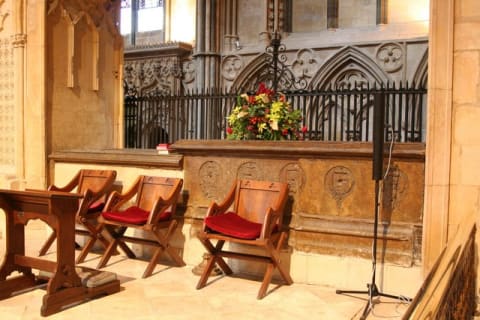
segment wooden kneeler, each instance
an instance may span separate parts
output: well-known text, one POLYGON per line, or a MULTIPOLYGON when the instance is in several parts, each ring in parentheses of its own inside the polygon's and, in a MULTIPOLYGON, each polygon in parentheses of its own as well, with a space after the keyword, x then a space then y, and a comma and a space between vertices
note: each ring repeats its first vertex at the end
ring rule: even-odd
POLYGON ((204 288, 216 263, 226 275, 233 273, 231 269, 223 258, 231 258, 248 260, 266 263, 267 265, 261 286, 256 299, 261 299, 265 296, 273 275, 274 270, 277 269, 287 285, 292 285, 293 281, 289 273, 281 263, 280 256, 280 251, 286 239, 286 231, 282 230, 283 211, 288 197, 288 183, 247 180, 238 180, 233 185, 225 200, 220 204, 213 202, 209 207, 204 221, 203 230, 198 234, 198 238, 211 255, 197 285, 197 289, 204 288), (227 242, 254 246, 262 249, 262 254, 258 255, 224 250, 224 246, 227 242), (216 241, 215 246, 212 241, 216 241))

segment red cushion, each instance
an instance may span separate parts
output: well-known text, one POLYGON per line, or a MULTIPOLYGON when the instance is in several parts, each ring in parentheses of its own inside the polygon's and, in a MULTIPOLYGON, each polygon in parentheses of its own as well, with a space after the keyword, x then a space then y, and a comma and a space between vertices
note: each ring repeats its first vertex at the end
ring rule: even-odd
POLYGON ((105 206, 105 202, 102 201, 102 200, 98 200, 93 203, 92 203, 88 209, 88 213, 92 213, 102 211, 105 206))
POLYGON ((255 239, 259 237, 261 233, 262 225, 263 224, 252 222, 243 218, 232 212, 226 212, 228 213, 213 216, 205 217, 205 223, 208 227, 214 231, 230 236, 243 239, 255 239))
MULTIPOLYGON (((148 221, 149 211, 147 211, 135 206, 133 206, 123 211, 107 212, 103 212, 102 215, 105 219, 123 223, 135 224, 139 225, 144 224, 148 221)), ((171 211, 165 211, 160 216, 158 221, 167 220, 171 217, 171 211)))

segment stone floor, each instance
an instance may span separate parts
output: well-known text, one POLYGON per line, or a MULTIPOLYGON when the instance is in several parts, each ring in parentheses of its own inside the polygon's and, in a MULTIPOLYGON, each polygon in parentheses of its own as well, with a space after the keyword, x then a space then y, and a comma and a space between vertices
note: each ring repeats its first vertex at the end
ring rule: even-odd
MULTIPOLYGON (((209 284, 201 290, 195 290, 198 277, 192 273, 192 265, 180 268, 159 264, 151 277, 142 280, 141 276, 146 265, 145 261, 129 259, 122 255, 117 255, 112 258, 105 270, 115 272, 121 281, 121 292, 71 307, 48 317, 48 319, 66 319, 70 320, 81 319, 143 319, 265 319, 266 317, 276 319, 325 319, 330 320, 359 319, 367 303, 368 295, 336 295, 335 288, 295 283, 289 287, 276 284, 270 285, 268 295, 262 300, 255 299, 260 285, 260 281, 243 277, 218 276, 209 280, 209 284)), ((4 300, 0 301, 0 319, 21 320, 41 319, 40 310, 45 289, 39 288, 4 300)), ((367 319, 400 319, 408 304, 398 300, 376 297, 373 310, 369 313, 367 319)), ((35 256, 46 235, 45 229, 27 231, 27 255, 35 256)), ((82 266, 95 267, 100 256, 92 253, 82 266)), ((4 256, 4 236, 0 241, 0 256, 4 256)), ((55 254, 51 253, 46 257, 53 259, 55 254)))

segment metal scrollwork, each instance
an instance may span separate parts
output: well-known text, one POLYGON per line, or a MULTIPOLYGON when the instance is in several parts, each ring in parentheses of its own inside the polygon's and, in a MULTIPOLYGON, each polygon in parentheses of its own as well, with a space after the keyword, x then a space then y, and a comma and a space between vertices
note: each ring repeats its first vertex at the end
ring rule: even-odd
POLYGON ((306 89, 307 83, 305 77, 297 79, 294 74, 289 65, 286 64, 287 60, 287 57, 285 53, 286 49, 285 45, 281 43, 281 36, 279 32, 274 32, 269 45, 265 50, 266 54, 265 59, 265 66, 254 81, 253 85, 263 82, 264 83, 275 91, 283 90, 306 89))

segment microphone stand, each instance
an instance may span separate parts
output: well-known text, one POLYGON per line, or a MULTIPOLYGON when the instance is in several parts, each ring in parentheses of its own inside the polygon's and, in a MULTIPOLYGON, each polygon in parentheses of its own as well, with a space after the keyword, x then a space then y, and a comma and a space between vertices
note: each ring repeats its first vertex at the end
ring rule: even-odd
POLYGON ((385 96, 383 92, 375 94, 374 115, 374 126, 373 130, 375 134, 373 148, 373 178, 375 181, 375 195, 374 218, 373 243, 372 272, 372 277, 371 281, 367 286, 367 290, 336 290, 336 294, 368 294, 368 301, 364 309, 360 319, 363 320, 367 319, 368 314, 373 308, 373 298, 379 296, 395 299, 411 301, 411 299, 406 297, 393 295, 384 293, 379 290, 376 284, 376 271, 377 249, 378 231, 379 211, 380 201, 379 203, 380 189, 380 180, 382 180, 383 174, 384 138, 384 116, 385 96))
POLYGON ((365 320, 367 318, 368 314, 373 307, 373 298, 379 296, 387 297, 394 299, 411 301, 411 299, 406 297, 389 294, 381 292, 378 288, 376 284, 376 257, 377 251, 378 229, 379 205, 379 181, 378 178, 375 182, 375 206, 374 229, 373 246, 372 269, 372 277, 371 281, 367 286, 367 290, 336 290, 336 294, 368 294, 368 301, 366 305, 360 318, 361 320, 365 320))

